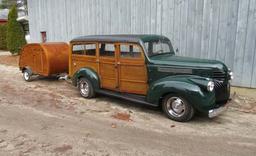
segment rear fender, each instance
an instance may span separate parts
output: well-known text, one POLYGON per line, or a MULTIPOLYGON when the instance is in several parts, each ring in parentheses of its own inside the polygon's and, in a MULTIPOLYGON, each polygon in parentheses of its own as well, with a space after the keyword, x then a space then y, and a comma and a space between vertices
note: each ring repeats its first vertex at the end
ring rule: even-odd
POLYGON ((75 86, 77 86, 77 82, 78 82, 80 78, 85 78, 89 80, 92 84, 95 91, 99 90, 100 88, 100 80, 98 75, 93 69, 89 68, 82 68, 80 69, 73 75, 72 80, 72 84, 75 86))

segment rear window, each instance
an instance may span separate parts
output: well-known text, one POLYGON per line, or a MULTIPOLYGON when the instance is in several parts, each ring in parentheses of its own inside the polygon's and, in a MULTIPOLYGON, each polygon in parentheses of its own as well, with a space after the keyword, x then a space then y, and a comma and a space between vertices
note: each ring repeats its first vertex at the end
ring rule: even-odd
POLYGON ((74 45, 73 44, 72 53, 72 54, 85 55, 92 56, 96 56, 96 44, 92 43, 88 44, 74 45))

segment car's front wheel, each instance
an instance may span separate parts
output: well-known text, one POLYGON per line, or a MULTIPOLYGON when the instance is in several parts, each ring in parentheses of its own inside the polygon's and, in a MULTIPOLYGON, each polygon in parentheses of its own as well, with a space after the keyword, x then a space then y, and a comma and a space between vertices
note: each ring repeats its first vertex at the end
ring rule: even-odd
POLYGON ((194 115, 195 111, 192 105, 189 104, 186 99, 178 95, 172 94, 168 94, 170 95, 165 96, 163 100, 162 106, 163 110, 168 117, 173 120, 181 122, 189 121, 194 115))
POLYGON ((84 78, 80 78, 78 85, 81 96, 83 96, 85 98, 91 98, 95 96, 95 94, 92 84, 88 79, 84 78))

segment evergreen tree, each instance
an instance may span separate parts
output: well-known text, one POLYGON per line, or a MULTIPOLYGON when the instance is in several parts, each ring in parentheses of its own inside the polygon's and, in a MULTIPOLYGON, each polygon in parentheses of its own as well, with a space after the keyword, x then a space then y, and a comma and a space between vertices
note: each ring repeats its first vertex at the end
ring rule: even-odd
POLYGON ((13 6, 10 11, 8 15, 7 33, 7 47, 9 51, 13 54, 18 54, 22 47, 22 46, 26 44, 25 35, 22 27, 20 23, 16 20, 17 18, 17 13, 16 6, 13 6))
POLYGON ((6 45, 7 47, 6 43, 7 45, 6 41, 7 27, 5 23, 4 25, 0 25, 0 50, 7 50, 7 48, 6 45))

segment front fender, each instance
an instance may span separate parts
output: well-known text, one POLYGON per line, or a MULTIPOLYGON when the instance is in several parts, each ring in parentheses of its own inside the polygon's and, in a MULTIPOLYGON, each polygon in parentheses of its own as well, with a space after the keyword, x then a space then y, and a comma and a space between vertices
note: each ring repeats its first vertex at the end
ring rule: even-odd
POLYGON ((160 79, 156 81, 151 84, 150 85, 146 98, 148 102, 158 105, 160 104, 161 100, 165 95, 170 94, 170 93, 179 95, 185 98, 189 103, 193 105, 193 107, 202 112, 206 112, 210 109, 214 107, 215 103, 215 94, 214 92, 210 92, 205 89, 205 86, 202 86, 202 84, 206 84, 210 80, 205 78, 197 76, 187 75, 182 75, 178 76, 170 76, 160 79))
POLYGON ((73 75, 72 80, 72 84, 75 86, 77 86, 77 83, 79 79, 83 77, 87 79, 91 82, 93 86, 96 91, 100 89, 100 80, 98 75, 93 69, 89 68, 82 68, 80 69, 73 75))

